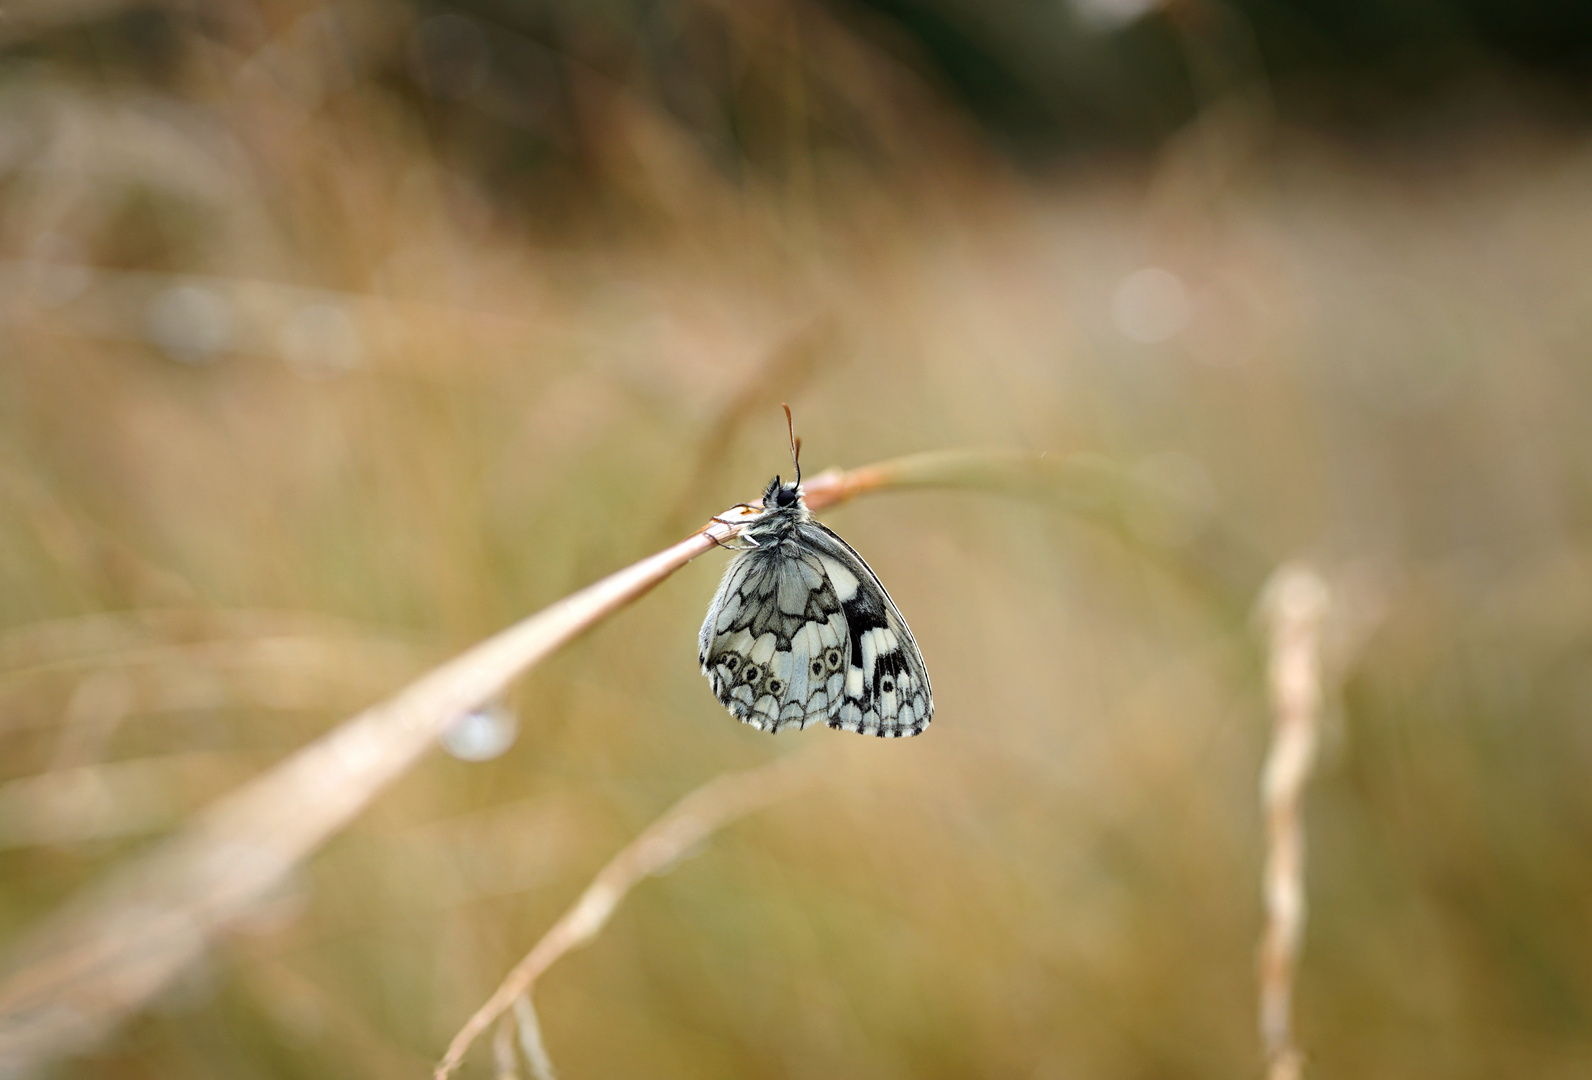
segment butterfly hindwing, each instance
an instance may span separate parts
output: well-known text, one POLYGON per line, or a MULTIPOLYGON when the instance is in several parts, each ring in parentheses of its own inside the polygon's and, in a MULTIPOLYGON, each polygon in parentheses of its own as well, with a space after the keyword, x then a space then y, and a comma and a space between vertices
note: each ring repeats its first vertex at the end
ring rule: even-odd
POLYGON ((805 552, 815 555, 825 574, 825 582, 839 603, 847 628, 846 676, 840 696, 829 701, 827 721, 831 727, 889 738, 917 735, 926 728, 933 715, 932 692, 923 658, 903 617, 867 563, 840 537, 816 521, 806 521, 795 531, 805 552))

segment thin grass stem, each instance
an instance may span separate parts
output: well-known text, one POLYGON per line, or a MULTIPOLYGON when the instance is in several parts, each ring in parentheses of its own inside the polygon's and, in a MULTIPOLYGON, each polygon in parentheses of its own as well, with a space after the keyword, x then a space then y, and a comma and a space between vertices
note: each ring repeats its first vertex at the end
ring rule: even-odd
MULTIPOLYGON (((527 1002, 537 980, 561 957, 594 939, 627 893, 645 877, 662 873, 717 830, 752 812, 789 796, 818 777, 812 763, 824 755, 809 752, 781 758, 767 765, 735 773, 722 774, 685 796, 605 865, 585 891, 512 970, 489 999, 461 1026, 435 1070, 434 1080, 444 1080, 458 1067, 471 1044, 496 1020, 521 1001, 527 1002)), ((536 1058, 528 1048, 525 1054, 535 1076, 536 1058)), ((541 1046, 539 1028, 533 1045, 541 1046)))
POLYGON ((515 999, 513 1009, 514 1025, 517 1033, 519 1046, 534 1080, 556 1080, 555 1072, 544 1042, 539 1021, 529 992, 515 999))
POLYGON ((1274 737, 1262 774, 1262 801, 1267 833, 1267 852, 1262 876, 1266 919, 1260 953, 1260 1027, 1269 1080, 1299 1080, 1304 1059, 1295 1042, 1292 1023, 1292 1000, 1296 969, 1305 923, 1305 841, 1302 800, 1316 757, 1322 698, 1323 627, 1329 609, 1330 593, 1325 580, 1308 568, 1291 564, 1280 569, 1263 592, 1262 608, 1269 625, 1268 685, 1274 721, 1274 737))

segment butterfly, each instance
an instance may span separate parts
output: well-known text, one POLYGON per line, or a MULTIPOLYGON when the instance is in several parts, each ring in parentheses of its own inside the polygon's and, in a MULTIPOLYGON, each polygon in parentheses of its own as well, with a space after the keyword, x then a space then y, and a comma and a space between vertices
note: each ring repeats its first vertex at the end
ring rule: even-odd
POLYGON ((718 700, 742 722, 767 732, 806 727, 821 719, 832 728, 889 738, 914 736, 925 730, 933 714, 933 697, 923 657, 903 617, 865 560, 840 537, 813 519, 802 498, 799 440, 790 429, 796 481, 785 485, 777 475, 762 494, 761 507, 740 532, 741 550, 729 564, 707 612, 699 637, 699 662, 718 700))

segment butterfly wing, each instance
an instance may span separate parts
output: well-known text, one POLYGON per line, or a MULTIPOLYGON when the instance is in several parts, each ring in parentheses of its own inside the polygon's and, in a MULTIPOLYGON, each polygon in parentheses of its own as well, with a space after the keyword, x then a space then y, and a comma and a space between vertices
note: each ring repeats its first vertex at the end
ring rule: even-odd
POLYGON ((925 663, 905 620, 869 565, 840 537, 814 520, 800 524, 796 533, 805 554, 814 556, 823 570, 826 588, 838 603, 846 624, 846 675, 839 694, 829 694, 827 722, 833 728, 890 738, 914 736, 925 730, 933 715, 933 698, 925 663))
POLYGON ((791 726, 802 728, 836 713, 845 687, 847 658, 851 651, 847 618, 820 556, 793 539, 741 553, 731 563, 708 610, 699 638, 699 662, 719 700, 734 716, 757 729, 775 732, 791 726))

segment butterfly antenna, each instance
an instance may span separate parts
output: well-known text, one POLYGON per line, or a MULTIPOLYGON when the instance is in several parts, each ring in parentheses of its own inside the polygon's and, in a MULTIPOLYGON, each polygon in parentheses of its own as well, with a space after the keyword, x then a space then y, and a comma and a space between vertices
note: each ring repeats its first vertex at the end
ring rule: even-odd
POLYGON ((801 481, 801 469, 799 457, 801 446, 801 440, 794 435, 792 413, 787 403, 781 403, 787 418, 788 431, 796 475, 796 484, 799 488, 801 481))

